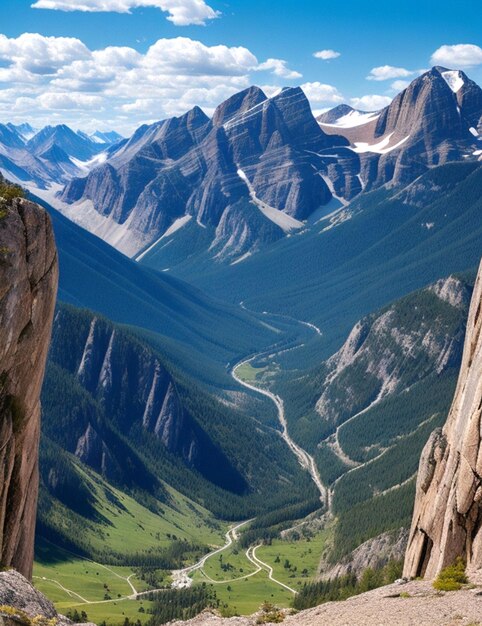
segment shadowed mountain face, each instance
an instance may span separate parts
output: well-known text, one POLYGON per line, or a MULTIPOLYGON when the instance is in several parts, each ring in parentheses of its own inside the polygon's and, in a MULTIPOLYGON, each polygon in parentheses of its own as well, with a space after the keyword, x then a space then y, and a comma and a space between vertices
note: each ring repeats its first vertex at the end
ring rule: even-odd
POLYGON ((157 481, 149 477, 132 444, 144 440, 161 455, 163 449, 181 459, 189 467, 198 471, 215 484, 238 493, 246 490, 246 483, 185 408, 179 394, 177 382, 153 350, 125 331, 104 319, 89 313, 63 306, 57 311, 54 322, 45 396, 46 434, 93 469, 118 484, 136 485, 141 488, 152 489, 157 481), (66 397, 65 380, 71 381, 69 397, 76 396, 76 400, 69 403, 66 397), (60 421, 62 433, 56 433, 60 421))

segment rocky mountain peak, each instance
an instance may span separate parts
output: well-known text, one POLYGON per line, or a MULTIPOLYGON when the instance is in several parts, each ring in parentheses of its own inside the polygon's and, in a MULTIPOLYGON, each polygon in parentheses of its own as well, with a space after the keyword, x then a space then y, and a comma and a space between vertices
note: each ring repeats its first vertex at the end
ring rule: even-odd
MULTIPOLYGON (((453 88, 449 84, 443 74, 437 68, 433 68, 411 82, 409 86, 394 98, 391 104, 382 111, 377 121, 375 132, 375 137, 381 137, 390 132, 395 133, 401 138, 407 136, 413 137, 417 134, 422 134, 426 136, 430 133, 432 144, 436 138, 436 134, 442 130, 452 136, 459 136, 461 132, 461 123, 460 114, 457 110, 457 103, 453 88)), ((454 79, 453 84, 457 84, 458 79, 454 79)))
POLYGON ((235 94, 218 106, 215 110, 212 120, 214 126, 218 126, 227 122, 235 116, 245 113, 268 98, 258 86, 252 86, 244 90, 235 94))
POLYGON ((341 104, 317 116, 317 121, 322 124, 333 124, 342 117, 351 113, 355 112, 355 109, 349 105, 345 104, 341 104))

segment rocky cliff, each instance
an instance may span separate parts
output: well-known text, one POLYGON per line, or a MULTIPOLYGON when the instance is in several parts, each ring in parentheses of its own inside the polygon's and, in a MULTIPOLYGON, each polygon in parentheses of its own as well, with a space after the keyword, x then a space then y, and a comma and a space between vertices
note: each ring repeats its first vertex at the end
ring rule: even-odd
POLYGON ((399 185, 407 184, 430 168, 450 161, 465 160, 478 157, 480 148, 479 121, 482 111, 482 89, 463 72, 437 66, 412 81, 409 86, 396 96, 390 104, 378 113, 366 114, 338 107, 318 118, 321 128, 327 133, 341 134, 349 140, 354 151, 359 154, 361 162, 360 177, 365 190, 388 183, 399 185))
POLYGON ((59 305, 54 319, 48 369, 43 392, 44 422, 43 433, 76 457, 109 480, 120 486, 132 485, 152 493, 157 482, 141 461, 139 453, 147 448, 151 450, 158 461, 168 453, 181 460, 188 468, 197 470, 207 479, 220 486, 240 493, 244 492, 246 486, 243 479, 187 408, 180 392, 180 383, 160 354, 127 330, 88 311, 81 311, 69 306, 59 305))
POLYGON ((433 432, 422 453, 418 475, 415 506, 404 568, 406 575, 433 577, 444 567, 453 562, 458 555, 466 559, 469 572, 473 574, 482 568, 482 448, 481 423, 482 401, 482 318, 480 314, 482 306, 482 268, 481 264, 473 295, 469 315, 462 364, 454 399, 444 428, 433 432))
POLYGON ((40 406, 39 399, 50 336, 56 294, 58 273, 56 248, 49 218, 44 210, 27 200, 17 198, 10 201, 0 198, 0 540, 1 566, 12 566, 27 576, 31 576, 38 483, 38 449, 40 422, 40 406))

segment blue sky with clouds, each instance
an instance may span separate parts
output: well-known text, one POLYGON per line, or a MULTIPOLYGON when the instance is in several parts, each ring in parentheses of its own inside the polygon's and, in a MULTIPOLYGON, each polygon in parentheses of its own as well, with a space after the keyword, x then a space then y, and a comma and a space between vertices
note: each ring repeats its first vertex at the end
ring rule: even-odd
POLYGON ((2 0, 0 7, 0 121, 34 120, 38 125, 63 121, 85 129, 114 127, 128 133, 140 123, 182 113, 197 103, 209 113, 224 98, 254 82, 270 93, 282 85, 302 85, 316 111, 344 102, 366 109, 379 108, 419 72, 435 62, 464 70, 482 85, 482 21, 480 0, 462 0, 458 3, 441 0, 367 0, 319 1, 283 0, 2 0))

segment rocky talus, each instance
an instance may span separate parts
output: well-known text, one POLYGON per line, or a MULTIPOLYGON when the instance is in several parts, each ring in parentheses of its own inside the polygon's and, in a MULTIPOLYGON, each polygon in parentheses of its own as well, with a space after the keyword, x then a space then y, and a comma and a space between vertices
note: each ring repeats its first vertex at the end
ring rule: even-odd
POLYGON ((39 399, 50 336, 58 279, 57 255, 52 228, 47 213, 37 205, 21 198, 7 202, 0 199, 0 546, 0 566, 12 566, 29 578, 31 574, 38 485, 38 448, 40 425, 40 406, 39 399))
POLYGON ((418 474, 415 506, 405 563, 405 575, 432 578, 444 567, 460 556, 466 559, 469 573, 476 581, 482 572, 482 445, 481 438, 482 386, 482 268, 481 264, 473 295, 469 315, 462 363, 456 392, 445 426, 440 430, 433 432, 423 451, 418 474))

